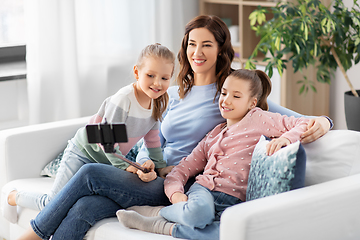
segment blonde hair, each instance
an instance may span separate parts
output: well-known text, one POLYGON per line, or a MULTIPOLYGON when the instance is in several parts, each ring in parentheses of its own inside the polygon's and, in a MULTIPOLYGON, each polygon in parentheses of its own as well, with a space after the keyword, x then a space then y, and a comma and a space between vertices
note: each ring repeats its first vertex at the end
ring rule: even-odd
MULTIPOLYGON (((140 69, 143 67, 145 60, 146 59, 151 57, 156 58, 164 59, 169 61, 170 62, 175 66, 175 56, 172 51, 171 51, 166 47, 158 43, 157 43, 146 46, 139 55, 136 66, 140 69)), ((153 100, 154 105, 152 115, 155 120, 162 120, 162 115, 166 109, 167 107, 169 97, 166 91, 163 95, 158 98, 153 100)), ((174 66, 171 75, 172 77, 174 70, 174 66)))
POLYGON ((256 97, 257 99, 257 104, 256 106, 262 109, 267 111, 268 107, 267 98, 271 91, 271 81, 267 74, 264 72, 260 70, 255 70, 239 69, 234 71, 228 76, 232 76, 242 80, 249 81, 251 81, 250 86, 251 97, 256 97))

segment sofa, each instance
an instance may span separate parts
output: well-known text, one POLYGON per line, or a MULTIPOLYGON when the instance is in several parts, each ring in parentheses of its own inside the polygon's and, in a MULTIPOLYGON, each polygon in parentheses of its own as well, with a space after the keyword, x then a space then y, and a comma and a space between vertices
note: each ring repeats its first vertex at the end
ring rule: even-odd
MULTIPOLYGON (((324 239, 332 240, 360 239, 360 132, 345 130, 333 130, 313 143, 304 145, 307 158, 305 180, 305 187, 290 191, 242 203, 229 208, 223 213, 220 224, 220 240, 238 239, 249 240, 273 239, 312 240, 324 239)), ((64 149, 69 139, 73 136, 76 130, 87 122, 88 118, 81 118, 34 125, 0 131, 0 190, 5 185, 10 185, 20 189, 31 189, 45 192, 52 186, 53 178, 39 176, 42 169, 64 149)), ((124 227, 116 218, 102 220, 92 227, 86 236, 88 240, 137 239, 173 239, 172 237, 148 233, 124 227)), ((0 236, 8 240, 16 239, 20 235, 29 227, 29 221, 37 215, 37 211, 29 209, 18 207, 18 221, 14 224, 0 216, 0 236)))

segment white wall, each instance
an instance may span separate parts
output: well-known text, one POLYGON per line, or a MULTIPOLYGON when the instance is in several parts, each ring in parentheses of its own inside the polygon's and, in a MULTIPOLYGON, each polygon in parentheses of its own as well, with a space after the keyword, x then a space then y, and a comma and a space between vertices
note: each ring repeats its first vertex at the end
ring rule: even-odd
POLYGON ((28 124, 28 113, 27 92, 27 88, 26 79, 21 79, 17 80, 6 81, 0 82, 0 107, 1 111, 0 118, 0 130, 10 128, 26 125, 28 124))
MULTIPOLYGON (((340 70, 338 68, 332 81, 330 88, 330 117, 334 122, 334 129, 347 129, 345 117, 344 106, 344 92, 349 91, 350 89, 347 83, 340 70)), ((360 89, 360 64, 356 64, 358 65, 354 66, 349 70, 347 72, 350 80, 354 86, 355 89, 360 89)), ((352 7, 353 0, 343 0, 344 4, 348 7, 352 7)))

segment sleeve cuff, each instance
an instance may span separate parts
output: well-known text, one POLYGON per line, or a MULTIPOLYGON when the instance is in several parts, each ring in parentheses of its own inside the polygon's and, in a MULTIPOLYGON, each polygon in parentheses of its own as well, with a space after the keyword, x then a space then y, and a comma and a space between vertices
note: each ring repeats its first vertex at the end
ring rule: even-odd
POLYGON ((332 119, 331 119, 327 116, 323 115, 325 116, 321 116, 327 118, 330 123, 330 129, 332 129, 334 125, 332 119))

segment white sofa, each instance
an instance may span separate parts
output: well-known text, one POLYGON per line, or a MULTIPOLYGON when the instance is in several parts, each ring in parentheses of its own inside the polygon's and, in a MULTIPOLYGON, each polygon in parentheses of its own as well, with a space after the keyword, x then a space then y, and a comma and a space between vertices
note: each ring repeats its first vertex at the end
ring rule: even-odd
MULTIPOLYGON (((315 240, 322 239, 332 240, 360 239, 360 132, 341 130, 333 130, 312 144, 304 145, 308 157, 306 172, 306 187, 277 195, 251 201, 234 206, 226 210, 222 216, 220 228, 220 240, 239 239, 253 240, 270 239, 315 240)), ((53 179, 45 177, 40 177, 40 172, 45 165, 65 148, 68 139, 72 137, 77 129, 85 124, 88 118, 79 118, 0 131, 0 188, 9 183, 19 189, 33 189, 37 191, 45 191, 50 188, 53 179)), ((105 240, 120 239, 173 239, 172 237, 153 234, 126 228, 114 218, 101 221, 92 228, 87 235, 87 239, 105 240)), ((18 221, 15 225, 0 216, 0 236, 8 240, 16 239, 29 225, 29 220, 35 217, 38 212, 28 209, 18 208, 18 221)))

